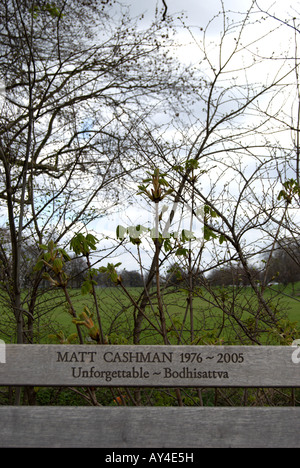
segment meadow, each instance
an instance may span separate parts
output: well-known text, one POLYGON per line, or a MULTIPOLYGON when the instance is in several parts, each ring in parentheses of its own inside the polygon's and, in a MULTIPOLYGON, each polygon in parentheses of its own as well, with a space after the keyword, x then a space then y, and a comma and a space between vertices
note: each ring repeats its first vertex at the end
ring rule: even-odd
MULTIPOLYGON (((173 344, 220 344, 223 343, 250 344, 240 331, 236 321, 250 325, 253 312, 257 307, 257 300, 250 287, 232 288, 219 288, 215 287, 212 292, 197 290, 193 298, 193 324, 191 325, 189 311, 187 305, 187 293, 183 290, 169 290, 164 293, 163 298, 169 340, 173 344), (224 314, 221 305, 226 302, 227 308, 231 308, 231 315, 224 314)), ((97 288, 97 296, 101 317, 103 330, 108 344, 131 344, 134 324, 134 309, 127 296, 117 287, 97 288)), ((36 322, 36 341, 41 343, 58 342, 62 337, 67 338, 76 333, 76 329, 62 293, 57 291, 41 295, 37 308, 37 314, 39 318, 36 322)), ((293 285, 274 285, 265 292, 265 298, 281 319, 291 324, 300 331, 300 282, 293 285)), ((96 313, 93 298, 89 295, 82 295, 80 290, 72 289, 69 294, 78 317, 87 306, 93 317, 96 323, 96 313)), ((162 344, 161 338, 155 329, 144 319, 141 337, 141 344, 162 344)), ((159 325, 159 318, 157 309, 155 289, 153 289, 151 304, 146 309, 146 313, 153 324, 159 325)), ((262 336, 263 342, 267 344, 282 344, 267 328, 262 336)), ((141 288, 128 288, 133 299, 137 300, 142 292, 141 288)), ((82 326, 87 341, 90 341, 87 328, 82 326)))

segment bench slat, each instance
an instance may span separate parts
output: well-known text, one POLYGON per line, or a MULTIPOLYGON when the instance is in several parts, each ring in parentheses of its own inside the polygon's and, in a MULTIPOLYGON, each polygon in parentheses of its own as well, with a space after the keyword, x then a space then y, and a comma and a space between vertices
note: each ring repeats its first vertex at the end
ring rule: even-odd
POLYGON ((300 352, 300 348, 285 346, 112 346, 78 345, 5 345, 5 363, 0 363, 0 385, 68 386, 85 386, 170 387, 291 387, 300 386, 300 364, 292 360, 293 353, 300 352))
POLYGON ((119 408, 76 407, 0 407, 0 447, 58 447, 153 448, 159 448, 238 447, 300 447, 300 408, 273 407, 263 408, 251 407, 215 408, 200 407, 194 408, 125 407, 119 408))

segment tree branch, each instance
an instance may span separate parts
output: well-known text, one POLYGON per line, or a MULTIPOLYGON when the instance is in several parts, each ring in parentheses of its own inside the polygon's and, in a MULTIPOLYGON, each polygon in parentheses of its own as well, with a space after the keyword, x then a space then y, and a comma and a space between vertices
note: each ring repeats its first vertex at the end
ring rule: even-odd
POLYGON ((168 7, 165 1, 166 0, 162 0, 164 7, 163 17, 162 20, 165 21, 168 7))

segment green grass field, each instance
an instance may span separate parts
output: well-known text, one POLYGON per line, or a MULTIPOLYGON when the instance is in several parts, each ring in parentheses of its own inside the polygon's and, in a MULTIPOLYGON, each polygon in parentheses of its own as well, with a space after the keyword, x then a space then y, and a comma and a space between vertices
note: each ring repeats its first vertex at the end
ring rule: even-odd
MULTIPOLYGON (((187 305, 187 295, 183 290, 166 292, 163 297, 164 307, 169 338, 172 344, 206 344, 228 342, 235 344, 243 344, 244 336, 240 329, 238 322, 251 326, 251 321, 254 313, 258 307, 257 299, 250 288, 228 288, 214 288, 213 294, 198 289, 195 293, 193 299, 193 336, 191 332, 190 310, 187 305), (224 315, 222 308, 224 304, 230 313, 224 315)), ((114 344, 121 344, 132 343, 132 337, 134 324, 133 313, 133 307, 128 298, 118 287, 97 288, 97 294, 103 330, 108 342, 114 344)), ((52 336, 62 332, 65 339, 76 332, 76 327, 73 323, 62 291, 45 293, 41 291, 35 310, 35 342, 45 343, 58 341, 52 336)), ((300 334, 300 283, 293 285, 284 286, 276 285, 266 292, 264 296, 270 307, 275 311, 277 316, 294 323, 300 334)), ((80 290, 70 290, 70 296, 78 317, 87 305, 93 317, 96 322, 96 314, 93 298, 89 295, 82 296, 80 290)), ((6 341, 12 341, 6 336, 13 336, 15 324, 4 306, 0 317, 0 337, 6 341)), ((141 337, 141 344, 162 344, 161 337, 155 329, 144 318, 141 337)), ((159 318, 155 290, 152 290, 152 305, 147 306, 146 313, 152 323, 159 328, 159 318)), ((134 299, 138 299, 141 293, 141 288, 130 288, 129 292, 134 299)), ((273 338, 265 331, 261 338, 267 344, 273 338)), ((87 327, 81 326, 82 330, 85 334, 85 338, 89 339, 87 327)), ((245 344, 250 344, 245 340, 245 344)))
MULTIPOLYGON (((214 297, 207 292, 199 291, 193 299, 193 343, 200 344, 218 342, 218 338, 233 342, 240 337, 240 330, 236 321, 223 313, 219 306, 221 300, 226 301, 226 306, 231 308, 233 316, 244 323, 251 323, 251 317, 258 306, 257 299, 250 288, 243 287, 238 290, 229 288, 221 290, 216 288, 214 297), (222 293, 224 297, 220 300, 222 293)), ((103 329, 109 343, 118 344, 132 343, 133 319, 133 307, 129 300, 119 288, 115 287, 97 288, 98 303, 100 310, 103 329)), ((39 321, 37 333, 41 336, 40 342, 49 342, 49 335, 57 333, 61 330, 66 337, 76 332, 76 328, 68 311, 62 294, 55 293, 44 296, 39 305, 41 312, 44 308, 47 312, 39 321)), ((191 344, 191 331, 190 313, 187 307, 187 295, 182 291, 173 292, 164 295, 164 302, 169 338, 173 344, 191 344)), ((287 287, 275 286, 265 293, 265 299, 277 315, 294 323, 300 332, 300 298, 297 294, 300 283, 293 287, 289 284, 287 287)), ((91 295, 82 296, 79 290, 71 290, 71 297, 78 317, 86 305, 93 314, 93 319, 96 319, 95 309, 91 295)), ((143 319, 142 344, 156 344, 161 343, 161 336, 143 319)), ((154 289, 153 305, 146 308, 146 312, 152 323, 158 326, 159 322, 154 289)), ((130 293, 134 299, 138 298, 141 292, 140 288, 129 288, 130 293)), ((81 328, 87 333, 86 326, 81 328)), ((269 338, 266 332, 266 344, 269 338)))

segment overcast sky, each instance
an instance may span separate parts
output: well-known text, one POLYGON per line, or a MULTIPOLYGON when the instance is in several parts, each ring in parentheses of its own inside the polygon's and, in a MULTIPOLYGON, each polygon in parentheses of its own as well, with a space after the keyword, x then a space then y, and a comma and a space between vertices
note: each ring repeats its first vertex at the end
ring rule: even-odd
MULTIPOLYGON (((168 8, 167 13, 171 15, 184 11, 188 17, 187 24, 200 27, 206 26, 209 20, 221 10, 221 0, 165 0, 168 8)), ((296 10, 299 10, 299 2, 294 0, 258 0, 258 4, 261 9, 268 10, 270 14, 276 15, 284 19, 292 15, 296 16, 296 10)), ((122 3, 131 6, 131 11, 136 14, 147 12, 147 18, 155 15, 156 8, 164 10, 163 0, 123 0, 122 3)), ((238 12, 246 12, 252 3, 252 0, 223 0, 225 10, 230 10, 238 12)))
MULTIPOLYGON (((229 17, 236 20, 242 20, 245 15, 237 15, 234 13, 246 13, 252 5, 253 0, 165 0, 167 7, 167 14, 172 16, 176 20, 178 14, 184 12, 186 16, 185 20, 185 24, 193 29, 193 35, 198 33, 202 36, 199 28, 205 28, 210 21, 222 11, 222 3, 229 17)), ((261 10, 266 11, 283 21, 287 21, 291 22, 293 17, 296 17, 299 23, 300 9, 300 1, 296 0, 257 0, 257 4, 261 10)), ((157 9, 163 16, 164 8, 163 0, 120 0, 122 4, 128 6, 133 17, 144 14, 144 19, 142 23, 145 27, 149 23, 155 20, 155 14, 157 9)), ((266 39, 265 43, 260 42, 260 47, 267 49, 274 45, 277 54, 287 42, 284 38, 287 35, 291 34, 291 28, 282 27, 279 35, 271 39, 272 45, 269 39, 266 39)), ((222 30, 222 15, 220 15, 218 20, 214 20, 209 28, 208 35, 212 38, 219 37, 222 30)), ((264 35, 264 22, 260 20, 263 15, 259 11, 256 5, 251 12, 257 11, 257 15, 253 15, 253 21, 258 20, 257 25, 258 31, 254 30, 250 33, 264 35)), ((193 48, 189 49, 182 49, 183 53, 178 58, 186 63, 194 60, 189 60, 194 53, 193 48)), ((177 37, 182 45, 185 43, 185 37, 190 44, 191 38, 182 28, 180 36, 177 37)), ((271 20, 267 27, 283 26, 282 23, 271 20)), ((176 21, 178 25, 181 25, 180 21, 176 21)), ((269 49, 266 54, 271 53, 269 49)))
MULTIPOLYGON (((168 8, 167 14, 174 15, 177 13, 184 11, 187 15, 189 24, 197 26, 205 26, 214 14, 217 14, 220 9, 221 4, 220 0, 165 0, 168 8)), ((164 7, 162 0, 125 0, 125 4, 130 4, 133 12, 140 13, 148 11, 148 15, 155 15, 156 6, 163 11, 164 7)), ((225 0, 225 9, 232 9, 236 11, 245 11, 251 2, 251 0, 225 0)))
MULTIPOLYGON (((221 11, 222 4, 220 0, 165 0, 168 8, 167 14, 174 16, 183 11, 187 14, 186 25, 197 28, 205 28, 210 20, 221 11)), ((299 14, 296 14, 295 8, 300 9, 300 1, 286 0, 258 0, 259 6, 273 15, 283 20, 289 19, 295 16, 299 20, 299 14)), ((144 220, 140 218, 141 214, 136 205, 126 208, 122 214, 122 222, 118 222, 118 219, 111 217, 108 224, 106 219, 100 220, 97 227, 101 231, 101 224, 103 234, 114 236, 116 227, 119 223, 125 226, 141 224, 145 226, 144 220), (128 216, 128 223, 124 221, 128 216)), ((121 0, 122 4, 130 6, 130 11, 132 16, 137 16, 143 13, 145 14, 144 25, 155 20, 155 13, 157 8, 163 15, 164 7, 162 0, 121 0)), ((276 31, 271 40, 268 35, 266 41, 261 43, 264 48, 264 54, 267 58, 272 56, 272 50, 276 49, 276 54, 280 55, 280 50, 289 47, 285 35, 294 34, 290 27, 281 26, 279 35, 276 31)), ((224 10, 243 13, 247 12, 253 0, 224 0, 224 10)), ((133 260, 132 253, 128 253, 116 258, 116 261, 122 261, 121 269, 125 267, 129 270, 137 268, 137 263, 133 260)), ((258 22, 254 29, 247 31, 246 38, 250 43, 252 40, 251 34, 256 34, 264 36, 266 32, 266 25, 262 22, 258 22)), ((217 22, 210 30, 210 34, 219 36, 223 26, 217 22)), ((189 48, 189 53, 184 58, 187 60, 196 61, 196 54, 194 50, 189 48)), ((269 72, 272 64, 268 60, 266 73, 262 73, 259 75, 263 81, 269 72)), ((279 27, 281 23, 270 21, 274 28, 279 27)), ((145 263, 148 264, 147 252, 145 254, 145 263)), ((148 211, 143 214, 149 216, 148 211)), ((263 15, 259 14, 258 19, 263 15)), ((150 216, 151 220, 155 218, 150 216)))

